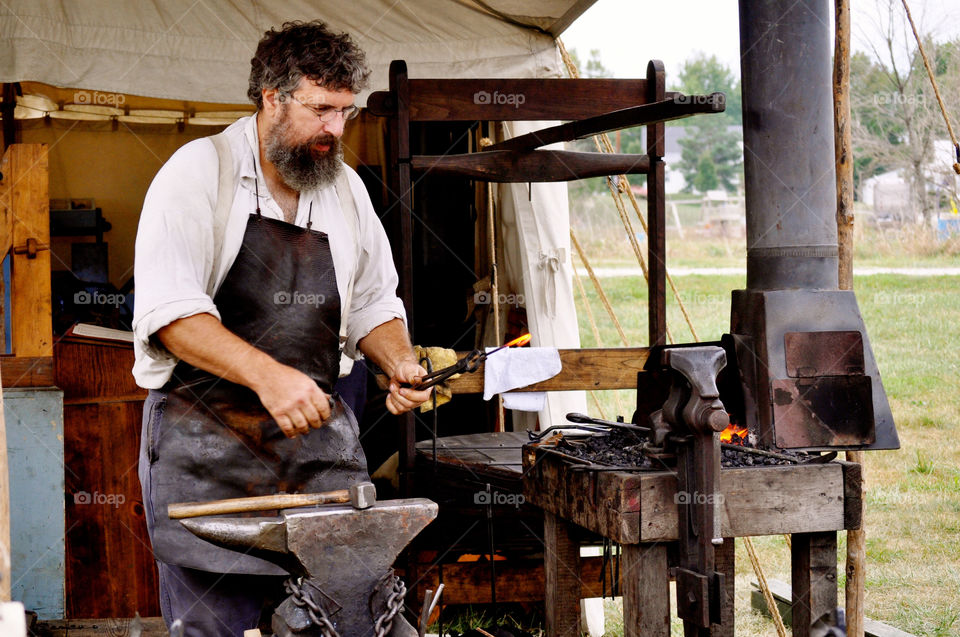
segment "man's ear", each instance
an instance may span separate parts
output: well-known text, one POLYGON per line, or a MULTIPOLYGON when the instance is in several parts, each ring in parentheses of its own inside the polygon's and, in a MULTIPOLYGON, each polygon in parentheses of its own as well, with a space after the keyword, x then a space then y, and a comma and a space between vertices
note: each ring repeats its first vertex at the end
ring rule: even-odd
POLYGON ((262 92, 263 110, 269 115, 271 115, 279 109, 283 99, 282 95, 277 88, 263 88, 262 92))

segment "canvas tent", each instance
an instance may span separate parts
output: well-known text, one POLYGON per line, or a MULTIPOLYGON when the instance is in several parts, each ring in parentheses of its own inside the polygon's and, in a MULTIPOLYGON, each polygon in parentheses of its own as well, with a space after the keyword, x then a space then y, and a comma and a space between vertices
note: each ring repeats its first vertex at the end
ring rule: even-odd
MULTIPOLYGON (((0 82, 21 82, 24 95, 18 99, 17 120, 39 120, 23 125, 22 141, 60 142, 82 154, 90 145, 107 143, 92 135, 81 144, 71 144, 67 129, 75 140, 96 128, 93 124, 75 125, 77 120, 110 122, 113 129, 127 129, 143 142, 157 124, 178 122, 180 129, 174 138, 149 141, 147 168, 134 159, 123 163, 141 174, 114 189, 125 214, 113 226, 130 241, 114 241, 111 269, 119 274, 131 260, 136 205, 158 160, 193 137, 209 134, 202 126, 226 124, 251 110, 246 94, 250 58, 262 31, 288 20, 318 18, 352 34, 366 53, 373 72, 368 90, 358 100, 362 105, 370 91, 387 89, 387 69, 391 60, 405 58, 411 78, 561 77, 555 38, 593 3, 585 0, 423 0, 400 2, 369 0, 336 4, 299 1, 276 2, 215 0, 119 3, 112 1, 19 0, 0 6, 0 82), (163 149, 152 153, 155 142, 163 149)), ((525 207, 531 222, 520 225, 522 241, 512 245, 530 252, 514 262, 528 269, 505 272, 517 287, 538 282, 548 271, 551 292, 571 288, 552 284, 554 277, 570 277, 569 261, 551 261, 551 268, 544 271, 541 254, 568 255, 565 184, 539 186, 544 202, 525 207), (551 228, 549 244, 542 241, 543 234, 523 233, 523 228, 551 228)), ((527 312, 537 312, 543 327, 533 343, 575 348, 579 344, 571 295, 558 300, 544 298, 543 289, 530 289, 524 296, 535 300, 527 312)), ((51 196, 78 195, 79 179, 63 163, 51 161, 52 185, 74 183, 51 196)), ((540 417, 553 423, 581 402, 557 395, 550 402, 564 402, 540 417)), ((504 201, 527 200, 526 186, 504 186, 499 189, 504 201)), ((86 185, 108 179, 102 174, 81 179, 86 185)))
MULTIPOLYGON (((2 104, 4 143, 44 143, 49 149, 49 198, 92 198, 113 224, 105 238, 110 244, 110 280, 119 287, 132 272, 133 247, 140 204, 153 175, 178 146, 211 133, 253 109, 246 99, 249 62, 262 31, 293 19, 323 19, 334 28, 352 33, 367 53, 373 73, 368 91, 357 100, 363 105, 370 91, 386 89, 389 61, 405 58, 411 78, 549 78, 563 75, 554 39, 593 2, 580 0, 424 0, 395 2, 368 0, 348 2, 180 0, 121 2, 117 0, 13 0, 0 4, 0 83, 6 85, 2 104), (11 94, 15 82, 22 94, 11 94)), ((566 184, 502 185, 495 187, 503 213, 505 262, 501 269, 501 284, 525 297, 536 345, 577 348, 579 340, 572 296, 566 184)), ((13 537, 14 565, 35 565, 20 577, 14 595, 49 618, 64 616, 64 569, 63 526, 45 522, 38 525, 51 536, 13 537)), ((377 118, 365 116, 347 135, 348 163, 369 163, 383 156, 383 135, 377 118)), ((539 415, 542 428, 562 421, 566 411, 586 411, 582 392, 553 393, 539 415)), ((48 428, 42 447, 33 445, 37 457, 16 459, 23 465, 56 466, 50 450, 58 448, 63 463, 62 421, 59 430, 48 428)), ((51 241, 53 269, 65 269, 68 263, 56 239, 51 241)), ((36 481, 13 494, 27 502, 43 485, 36 481)), ((46 513, 13 502, 18 515, 46 513)), ((61 496, 63 476, 52 470, 47 477, 62 481, 50 491, 61 496)))

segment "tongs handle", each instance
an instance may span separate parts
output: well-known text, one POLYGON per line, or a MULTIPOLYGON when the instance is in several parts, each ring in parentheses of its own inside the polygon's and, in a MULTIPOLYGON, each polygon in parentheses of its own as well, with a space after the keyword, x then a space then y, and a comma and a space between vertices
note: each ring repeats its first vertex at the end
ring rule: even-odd
POLYGON ((473 350, 460 359, 454 364, 445 368, 440 369, 420 378, 418 382, 412 385, 413 389, 423 390, 445 381, 455 374, 464 373, 471 373, 477 370, 481 362, 486 358, 487 354, 478 350, 473 350))

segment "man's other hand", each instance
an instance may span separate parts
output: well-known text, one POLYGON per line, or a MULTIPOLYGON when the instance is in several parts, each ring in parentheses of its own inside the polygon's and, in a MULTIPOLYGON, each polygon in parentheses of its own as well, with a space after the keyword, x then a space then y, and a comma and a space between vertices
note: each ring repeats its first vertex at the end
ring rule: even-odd
POLYGON ((263 405, 274 419, 285 435, 290 438, 309 433, 310 428, 320 428, 331 415, 329 397, 310 377, 291 367, 277 363, 276 369, 271 371, 255 389, 263 405))
POLYGON ((416 381, 427 374, 427 370, 415 362, 408 361, 399 364, 390 380, 389 391, 386 400, 386 407, 392 414, 399 415, 417 407, 432 396, 433 387, 423 390, 418 390, 412 387, 403 387, 402 384, 415 385, 416 381))

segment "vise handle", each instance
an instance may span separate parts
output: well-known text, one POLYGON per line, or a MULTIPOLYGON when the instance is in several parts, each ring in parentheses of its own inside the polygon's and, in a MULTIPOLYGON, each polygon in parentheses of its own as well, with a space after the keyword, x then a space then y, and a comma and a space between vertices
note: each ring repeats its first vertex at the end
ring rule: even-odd
POLYGON ((292 508, 333 503, 351 503, 355 508, 362 509, 371 507, 375 501, 375 490, 371 482, 355 485, 350 488, 319 493, 297 494, 278 494, 202 502, 173 503, 168 505, 168 518, 179 519, 211 515, 230 514, 245 512, 292 508))

